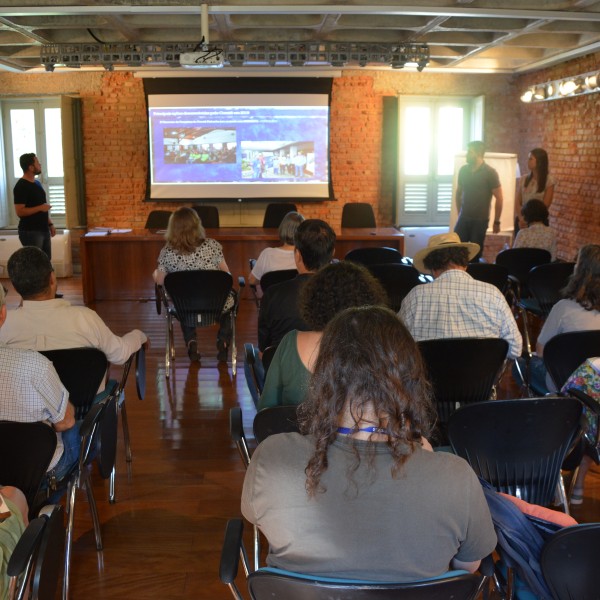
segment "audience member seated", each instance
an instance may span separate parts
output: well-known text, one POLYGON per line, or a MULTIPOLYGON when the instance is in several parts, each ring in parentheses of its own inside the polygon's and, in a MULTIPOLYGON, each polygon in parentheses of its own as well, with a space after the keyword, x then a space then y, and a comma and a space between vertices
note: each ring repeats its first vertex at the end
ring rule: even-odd
POLYGON ((300 223, 304 221, 304 217, 297 212, 291 211, 285 215, 279 227, 278 233, 282 245, 274 248, 272 247, 265 248, 260 254, 248 278, 249 285, 255 285, 259 284, 262 277, 265 273, 273 271, 296 269, 296 264, 294 258, 294 235, 300 223))
POLYGON ((550 252, 552 261, 556 260, 557 246, 556 232, 551 227, 547 226, 548 222, 548 210, 543 201, 536 199, 530 199, 523 207, 521 211, 524 220, 527 225, 526 229, 520 229, 516 236, 513 244, 513 248, 523 248, 523 247, 544 249, 550 252))
POLYGON ((509 344, 508 358, 520 357, 522 346, 522 337, 506 299, 495 286, 472 278, 466 271, 469 262, 479 251, 478 245, 470 242, 462 243, 456 233, 445 233, 430 237, 427 248, 417 251, 414 257, 414 265, 420 272, 433 274, 434 282, 414 287, 402 302, 399 315, 416 341, 436 339, 468 337, 505 339, 509 344))
MULTIPOLYGON (((543 352, 545 344, 553 337, 559 334, 568 332, 600 329, 600 245, 592 244, 581 247, 573 274, 563 293, 564 298, 555 304, 545 322, 537 339, 536 350, 536 355, 531 358, 528 366, 529 384, 534 391, 541 395, 557 391, 552 380, 546 370, 543 359, 543 352)), ((516 367, 512 373, 519 384, 523 383, 516 367)), ((525 362, 521 359, 520 364, 521 369, 525 369, 525 362)))
POLYGON ((7 575, 7 569, 8 563, 14 549, 28 524, 28 507, 24 494, 17 488, 10 486, 0 486, 0 598, 5 598, 9 587, 9 578, 7 575))
MULTIPOLYGON (((166 273, 193 270, 218 270, 229 272, 223 253, 221 244, 214 239, 206 238, 206 234, 196 210, 186 207, 180 207, 171 215, 165 237, 167 244, 161 249, 158 259, 158 267, 153 274, 156 284, 163 285, 166 273)), ((235 296, 233 290, 226 302, 220 321, 220 326, 217 336, 218 361, 227 361, 228 348, 231 342, 231 324, 229 314, 235 303, 235 296)), ((199 361, 201 357, 197 347, 196 328, 180 323, 190 360, 199 361)))
MULTIPOLYGON (((75 420, 75 411, 68 399, 69 394, 62 384, 51 362, 42 355, 31 349, 23 349, 0 344, 0 420, 19 422, 33 422, 46 421, 57 431, 57 446, 49 467, 48 478, 43 487, 48 487, 48 481, 53 478, 57 480, 63 479, 77 462, 79 457, 80 441, 79 428, 75 420)), ((4 290, 0 285, 0 337, 4 332, 7 320, 4 290)), ((34 251, 48 260, 47 255, 36 247, 27 247, 22 250, 34 251)), ((9 456, 2 459, 9 460, 9 456)))
POLYGON ((277 346, 285 334, 295 329, 306 332, 309 328, 299 314, 298 300, 301 289, 308 280, 317 270, 331 262, 333 256, 336 236, 332 228, 324 221, 317 219, 307 219, 298 226, 294 239, 294 255, 296 267, 299 273, 295 278, 269 287, 262 298, 258 320, 258 345, 261 352, 270 346, 277 346))
POLYGON ((298 407, 300 432, 270 436, 257 447, 246 474, 242 496, 242 514, 258 527, 269 542, 268 566, 319 576, 405 582, 440 576, 451 569, 477 570, 481 559, 491 553, 496 545, 496 536, 481 485, 467 462, 449 453, 433 453, 426 439, 435 418, 421 354, 409 332, 391 310, 381 307, 365 307, 345 309, 328 324, 323 334, 306 401, 298 407))
POLYGON ((300 295, 300 315, 310 329, 306 331, 293 330, 285 335, 279 345, 268 370, 263 391, 258 403, 258 409, 270 406, 299 404, 304 400, 310 375, 319 350, 319 345, 323 330, 329 321, 337 314, 346 308, 370 305, 387 305, 386 293, 379 282, 374 278, 366 268, 354 263, 343 261, 325 266, 312 276, 303 288, 300 295))
POLYGON ((72 306, 67 300, 55 298, 57 283, 55 273, 48 257, 36 247, 24 247, 13 253, 8 262, 8 273, 16 291, 23 299, 22 306, 14 310, 8 311, 5 324, 0 331, 0 343, 13 347, 38 351, 86 347, 98 348, 106 355, 109 362, 119 365, 125 363, 132 353, 136 352, 147 339, 144 333, 136 329, 120 337, 113 333, 95 311, 83 306, 72 306))

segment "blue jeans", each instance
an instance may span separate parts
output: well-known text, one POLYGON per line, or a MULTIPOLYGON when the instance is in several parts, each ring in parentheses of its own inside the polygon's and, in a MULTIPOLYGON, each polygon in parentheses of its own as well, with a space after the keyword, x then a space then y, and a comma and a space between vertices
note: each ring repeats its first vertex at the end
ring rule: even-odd
POLYGON ((51 235, 49 230, 45 231, 35 231, 19 230, 19 240, 23 246, 34 246, 40 248, 51 260, 51 235))
POLYGON ((490 219, 476 219, 467 217, 459 216, 458 220, 453 231, 458 234, 462 242, 470 242, 477 243, 480 247, 480 252, 471 261, 478 261, 482 254, 488 225, 490 219))
POLYGON ((77 463, 79 459, 81 440, 79 432, 79 421, 71 428, 62 432, 63 449, 63 453, 55 467, 49 471, 42 484, 42 489, 48 489, 49 480, 52 476, 58 481, 63 480, 73 467, 77 463))

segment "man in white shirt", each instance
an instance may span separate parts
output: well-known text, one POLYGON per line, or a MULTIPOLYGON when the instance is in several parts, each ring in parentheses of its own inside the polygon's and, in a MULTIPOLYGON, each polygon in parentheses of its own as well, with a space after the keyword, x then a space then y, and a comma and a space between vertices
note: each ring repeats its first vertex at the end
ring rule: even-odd
POLYGON ((424 273, 431 273, 435 280, 431 283, 417 286, 411 290, 402 303, 399 315, 416 341, 435 339, 467 337, 500 338, 507 340, 509 344, 508 358, 518 358, 522 349, 522 337, 506 299, 495 286, 473 279, 466 271, 468 263, 479 251, 478 243, 462 243, 457 233, 445 233, 430 237, 427 247, 416 253, 413 260, 415 268, 424 273))
POLYGON ((34 247, 24 247, 13 253, 8 262, 8 274, 16 290, 21 296, 23 300, 22 306, 7 313, 6 321, 0 332, 0 343, 14 347, 39 351, 83 347, 92 347, 100 349, 107 357, 108 361, 114 364, 122 364, 147 341, 146 335, 138 330, 133 330, 121 337, 113 333, 95 311, 83 306, 73 306, 66 300, 55 298, 57 283, 55 274, 49 259, 42 251, 34 247))

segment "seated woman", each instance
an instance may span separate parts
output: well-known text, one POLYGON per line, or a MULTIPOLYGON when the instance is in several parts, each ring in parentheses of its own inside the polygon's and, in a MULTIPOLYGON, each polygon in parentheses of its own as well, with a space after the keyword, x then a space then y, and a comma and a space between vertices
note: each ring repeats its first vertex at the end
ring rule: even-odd
POLYGON ((23 493, 17 488, 10 486, 4 487, 0 485, 0 597, 4 598, 8 592, 9 584, 9 579, 7 573, 7 569, 8 563, 14 549, 26 528, 28 523, 28 509, 27 502, 23 493))
POLYGON ((394 313, 385 307, 349 308, 335 316, 324 330, 306 401, 298 408, 301 433, 272 435, 260 444, 254 453, 245 478, 242 496, 242 514, 259 527, 269 542, 267 565, 312 575, 381 581, 407 582, 439 576, 451 569, 477 570, 481 559, 494 551, 497 539, 481 486, 471 467, 462 459, 445 452, 433 453, 423 436, 429 435, 435 417, 423 362, 415 340, 394 313))
MULTIPOLYGON (((222 246, 215 240, 206 238, 205 232, 198 215, 191 207, 179 207, 170 217, 167 232, 165 236, 167 243, 161 250, 158 259, 158 267, 153 274, 156 284, 163 285, 166 273, 193 270, 221 270, 229 273, 229 269, 223 255, 222 246)), ((220 327, 217 337, 218 361, 227 361, 227 354, 231 339, 231 329, 229 313, 235 302, 234 292, 232 292, 226 302, 220 322, 220 327)), ((186 343, 189 357, 193 361, 200 361, 200 354, 197 348, 196 329, 181 323, 182 332, 186 343)))
POLYGON ((299 301, 300 315, 311 330, 307 331, 294 330, 286 334, 278 346, 267 372, 265 383, 257 408, 261 409, 270 406, 299 404, 303 401, 307 390, 307 385, 318 351, 323 329, 335 315, 346 308, 369 305, 387 305, 386 293, 379 282, 373 277, 367 269, 355 263, 344 261, 326 266, 310 277, 302 290, 299 301))
MULTIPOLYGON (((536 355, 531 358, 529 364, 529 371, 530 385, 535 392, 541 395, 557 392, 556 388, 545 367, 543 359, 543 352, 545 344, 556 335, 568 332, 600 329, 600 245, 592 244, 581 247, 577 261, 572 275, 567 286, 563 291, 564 298, 555 304, 545 322, 537 339, 536 350, 536 355)), ((523 383, 516 369, 512 371, 518 383, 523 383)), ((524 368, 524 363, 519 359, 520 365, 524 368)))
POLYGON ((527 228, 519 230, 513 244, 513 248, 524 248, 522 247, 546 249, 550 252, 552 261, 556 260, 557 244, 556 233, 552 228, 548 226, 548 210, 543 201, 536 199, 531 199, 522 208, 521 213, 526 224, 527 228))
POLYGON ((304 221, 304 217, 297 212, 291 211, 285 215, 279 227, 278 233, 282 245, 276 248, 270 247, 264 249, 260 254, 248 278, 249 285, 255 285, 259 284, 262 277, 265 273, 272 271, 296 269, 294 254, 294 235, 299 224, 304 221))

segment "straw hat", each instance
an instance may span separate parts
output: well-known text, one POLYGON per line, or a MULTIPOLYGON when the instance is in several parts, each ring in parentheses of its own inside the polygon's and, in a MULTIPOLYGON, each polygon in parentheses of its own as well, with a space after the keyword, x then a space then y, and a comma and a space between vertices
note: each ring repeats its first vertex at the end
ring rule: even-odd
POLYGON ((469 253, 469 261, 477 255, 480 250, 480 245, 470 242, 461 242, 460 237, 453 232, 439 234, 434 235, 429 238, 427 247, 418 251, 413 258, 413 266, 421 272, 426 273, 429 271, 424 264, 424 259, 433 251, 446 248, 457 247, 463 247, 468 249, 469 253))

